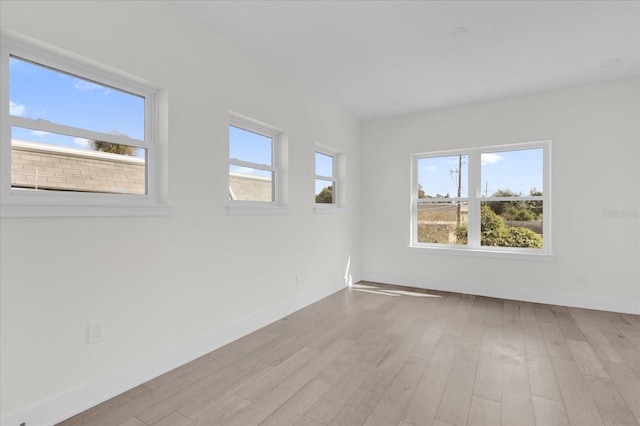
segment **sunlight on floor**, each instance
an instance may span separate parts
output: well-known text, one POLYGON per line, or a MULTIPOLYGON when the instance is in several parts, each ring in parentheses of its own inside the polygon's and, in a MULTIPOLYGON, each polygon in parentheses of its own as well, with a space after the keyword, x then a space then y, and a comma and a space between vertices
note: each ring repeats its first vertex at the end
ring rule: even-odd
POLYGON ((442 296, 437 295, 410 291, 404 290, 386 290, 375 286, 360 284, 354 284, 350 287, 355 291, 364 292, 377 294, 396 297, 400 296, 423 297, 429 297, 438 298, 442 296))

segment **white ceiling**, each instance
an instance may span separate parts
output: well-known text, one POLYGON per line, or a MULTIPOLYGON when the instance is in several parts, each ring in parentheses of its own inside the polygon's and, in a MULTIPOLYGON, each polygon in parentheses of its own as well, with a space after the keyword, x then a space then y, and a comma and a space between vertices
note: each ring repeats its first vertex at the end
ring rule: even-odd
POLYGON ((319 1, 176 1, 172 4, 202 21, 214 31, 257 56, 339 108, 362 120, 385 117, 556 88, 640 75, 640 1, 319 1), (456 34, 459 27, 467 29, 461 34, 456 34))

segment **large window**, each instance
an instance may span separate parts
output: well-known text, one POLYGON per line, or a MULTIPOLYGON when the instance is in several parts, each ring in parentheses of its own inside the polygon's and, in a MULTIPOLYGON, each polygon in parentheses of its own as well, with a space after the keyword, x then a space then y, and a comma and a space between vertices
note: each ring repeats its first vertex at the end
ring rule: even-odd
MULTIPOLYGON (((155 90, 122 77, 15 42, 3 38, 1 53, 2 109, 1 140, 2 164, 1 181, 3 215, 17 206, 61 206, 74 207, 87 206, 96 207, 152 206, 159 204, 156 184, 157 138, 156 125, 157 103, 155 90)), ((65 212, 75 214, 68 207, 65 212)))
POLYGON ((412 204, 412 246, 490 252, 530 254, 551 254, 550 223, 550 142, 533 143, 450 151, 413 155, 412 204))
POLYGON ((234 203, 240 203, 245 207, 276 207, 285 205, 285 195, 282 168, 282 153, 283 149, 282 132, 270 126, 234 113, 231 115, 229 129, 229 198, 234 203))

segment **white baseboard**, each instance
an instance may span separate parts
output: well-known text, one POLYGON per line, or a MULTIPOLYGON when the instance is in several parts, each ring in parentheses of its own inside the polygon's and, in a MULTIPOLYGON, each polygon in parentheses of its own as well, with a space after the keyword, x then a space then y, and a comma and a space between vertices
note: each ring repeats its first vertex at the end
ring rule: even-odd
POLYGON ((388 274, 370 273, 365 272, 358 275, 359 280, 407 286, 418 288, 453 292, 513 300, 598 310, 640 315, 640 301, 623 299, 596 297, 573 293, 554 292, 528 288, 507 287, 477 283, 435 280, 424 278, 388 274))
POLYGON ((158 376, 195 359, 244 336, 319 300, 345 288, 345 281, 341 280, 309 292, 277 305, 269 307, 246 318, 213 331, 186 343, 145 359, 113 373, 99 378, 75 388, 40 401, 28 408, 1 417, 0 426, 19 426, 23 422, 28 426, 47 426, 55 424, 158 376))

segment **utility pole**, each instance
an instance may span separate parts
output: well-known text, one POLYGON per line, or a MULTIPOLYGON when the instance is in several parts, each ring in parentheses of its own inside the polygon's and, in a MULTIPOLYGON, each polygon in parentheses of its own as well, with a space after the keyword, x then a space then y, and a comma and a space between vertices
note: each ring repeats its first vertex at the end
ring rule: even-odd
MULTIPOLYGON (((457 173, 458 171, 458 185, 457 194, 458 200, 461 196, 461 183, 462 161, 462 155, 459 155, 459 163, 457 173)), ((461 207, 459 199, 457 202, 457 225, 459 226, 461 223, 461 207)))

